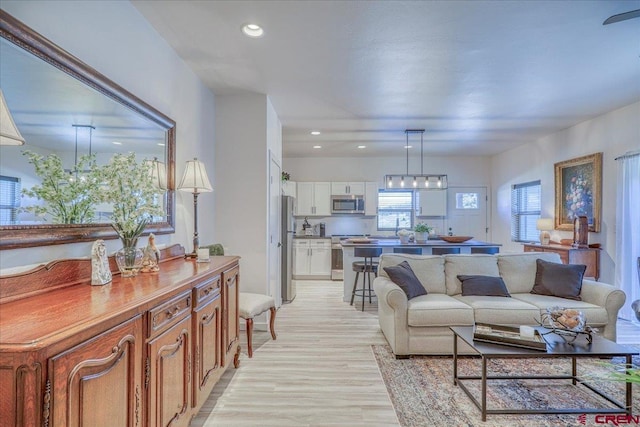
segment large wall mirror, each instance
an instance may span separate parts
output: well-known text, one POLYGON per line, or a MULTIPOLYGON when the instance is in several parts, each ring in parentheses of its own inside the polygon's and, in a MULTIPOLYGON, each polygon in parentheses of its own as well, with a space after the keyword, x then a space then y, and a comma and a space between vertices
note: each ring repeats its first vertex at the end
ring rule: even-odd
POLYGON ((108 207, 96 206, 96 216, 90 224, 54 224, 23 209, 25 205, 40 202, 20 196, 21 189, 28 188, 40 181, 33 167, 23 153, 26 149, 44 156, 54 153, 60 157, 64 167, 73 170, 78 157, 84 154, 94 154, 99 164, 105 164, 116 153, 136 152, 136 159, 155 159, 165 165, 167 190, 162 201, 166 215, 148 226, 146 231, 161 234, 174 233, 175 187, 175 122, 155 109, 0 9, 0 88, 15 124, 25 141, 24 145, 0 145, 0 250, 115 238, 116 234, 109 222, 108 207), (8 204, 13 200, 21 206, 11 208, 8 204), (11 191, 18 191, 17 197, 12 198, 11 191))

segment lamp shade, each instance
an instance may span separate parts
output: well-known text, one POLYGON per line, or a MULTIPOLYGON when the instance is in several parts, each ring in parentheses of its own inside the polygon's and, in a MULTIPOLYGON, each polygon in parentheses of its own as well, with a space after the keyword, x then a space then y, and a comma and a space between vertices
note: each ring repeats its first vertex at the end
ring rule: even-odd
POLYGON ((178 189, 183 191, 187 191, 193 193, 209 192, 213 191, 205 167, 203 163, 194 158, 194 160, 187 161, 186 168, 178 189))
POLYGON ((163 191, 167 189, 167 176, 166 167, 164 163, 159 161, 156 157, 152 160, 145 161, 150 165, 150 172, 153 182, 159 189, 163 191))
POLYGON ((549 231, 554 229, 554 222, 552 218, 541 218, 537 220, 536 225, 536 229, 542 231, 549 231))
POLYGON ((25 141, 14 122, 1 89, 0 92, 0 145, 23 145, 25 141))

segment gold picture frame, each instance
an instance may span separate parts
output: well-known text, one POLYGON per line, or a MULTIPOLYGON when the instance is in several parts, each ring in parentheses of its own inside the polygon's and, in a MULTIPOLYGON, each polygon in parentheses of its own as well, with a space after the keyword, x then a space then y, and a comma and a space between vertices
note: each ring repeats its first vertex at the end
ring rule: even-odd
POLYGON ((580 216, 587 216, 590 232, 600 232, 601 209, 602 167, 602 152, 592 154, 554 164, 555 174, 555 228, 561 230, 574 230, 574 219, 580 216))

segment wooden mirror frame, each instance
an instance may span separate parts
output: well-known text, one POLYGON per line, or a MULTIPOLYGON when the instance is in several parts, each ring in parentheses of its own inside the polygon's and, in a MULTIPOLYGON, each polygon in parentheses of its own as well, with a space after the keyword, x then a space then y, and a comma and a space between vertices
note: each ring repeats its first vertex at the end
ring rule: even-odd
MULTIPOLYGON (((175 233, 175 141, 176 123, 171 119, 72 55, 61 48, 0 8, 0 36, 80 81, 102 94, 150 120, 166 131, 166 153, 167 173, 166 212, 166 221, 149 224, 144 233, 166 234, 175 233)), ((103 224, 74 224, 24 225, 0 226, 0 250, 73 243, 101 239, 114 239, 118 237, 111 224, 103 224)))

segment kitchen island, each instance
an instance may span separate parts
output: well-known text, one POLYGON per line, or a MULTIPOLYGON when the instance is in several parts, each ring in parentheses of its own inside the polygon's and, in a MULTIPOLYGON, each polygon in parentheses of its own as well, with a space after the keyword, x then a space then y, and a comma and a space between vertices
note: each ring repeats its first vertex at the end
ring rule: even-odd
MULTIPOLYGON (((350 302, 354 281, 356 274, 351 268, 352 262, 363 260, 354 256, 354 247, 374 247, 381 248, 383 253, 393 253, 395 248, 413 248, 417 247, 422 248, 422 255, 432 255, 432 248, 460 248, 460 254, 470 254, 473 247, 495 248, 499 248, 501 244, 479 241, 473 239, 460 243, 449 243, 438 239, 430 240, 420 243, 413 242, 406 244, 400 243, 400 239, 390 238, 373 238, 370 243, 352 242, 348 240, 341 241, 343 251, 344 287, 343 301, 350 302)), ((355 300, 359 300, 358 295, 355 300)), ((359 277, 359 281, 363 280, 359 277)))

